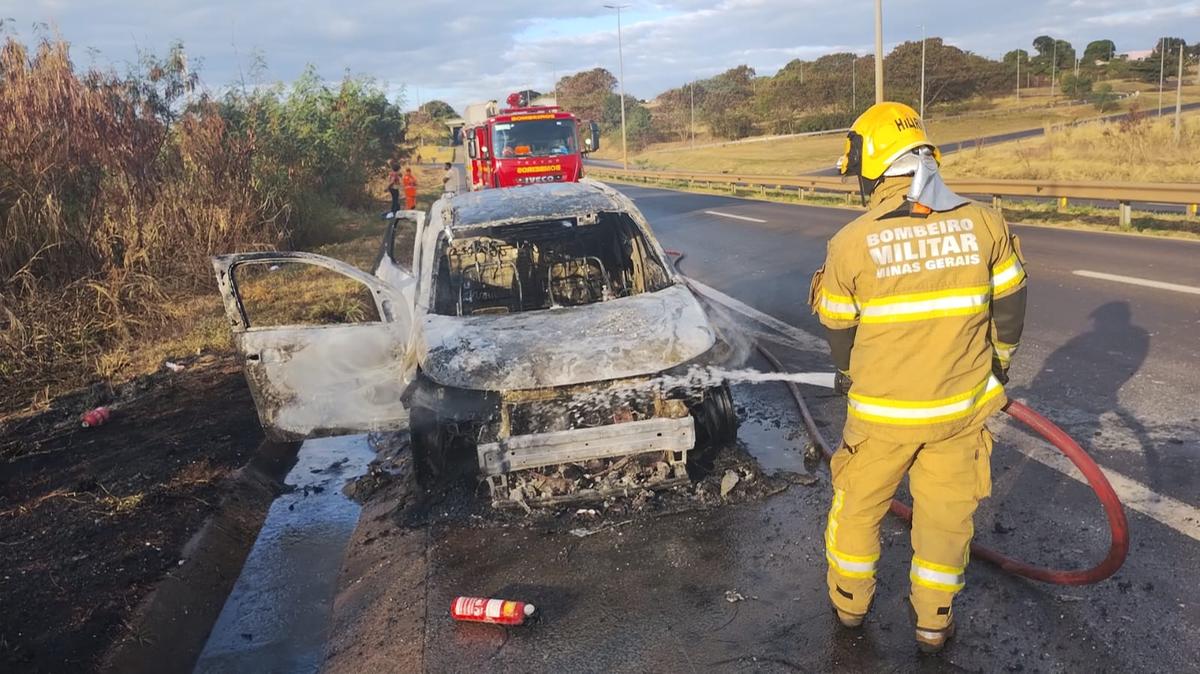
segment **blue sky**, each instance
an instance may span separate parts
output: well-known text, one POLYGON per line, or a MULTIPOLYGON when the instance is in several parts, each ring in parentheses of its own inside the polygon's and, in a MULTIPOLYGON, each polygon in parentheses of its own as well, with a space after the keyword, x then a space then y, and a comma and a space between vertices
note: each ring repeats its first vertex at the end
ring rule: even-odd
MULTIPOLYGON (((245 76, 256 52, 266 60, 265 81, 292 80, 308 62, 316 65, 323 78, 336 79, 348 72, 373 76, 397 92, 405 89, 407 104, 439 97, 458 107, 467 102, 503 97, 506 92, 527 86, 548 91, 554 76, 598 66, 617 72, 616 16, 603 2, 532 0, 449 1, 365 0, 0 0, 4 30, 28 40, 48 31, 71 41, 76 64, 100 63, 122 69, 141 49, 162 53, 173 39, 182 39, 207 88, 217 92, 245 76)), ((744 63, 768 75, 793 58, 811 58, 834 51, 870 52, 873 48, 873 0, 660 0, 649 2, 626 0, 622 16, 627 91, 643 99, 695 78, 703 78, 744 63)), ((921 28, 962 48, 993 57, 1017 47, 1028 48, 1036 35, 1049 34, 1072 41, 1080 51, 1090 39, 1114 39, 1120 52, 1150 49, 1162 34, 1200 42, 1200 2, 1171 0, 885 0, 885 46, 920 37, 921 28)))

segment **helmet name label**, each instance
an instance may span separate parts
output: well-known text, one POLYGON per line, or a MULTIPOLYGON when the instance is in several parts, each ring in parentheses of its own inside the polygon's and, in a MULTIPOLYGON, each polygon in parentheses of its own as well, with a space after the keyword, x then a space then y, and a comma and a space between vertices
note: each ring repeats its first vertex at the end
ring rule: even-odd
POLYGON ((919 130, 923 130, 921 120, 917 117, 901 117, 894 120, 898 131, 903 131, 907 129, 919 130))

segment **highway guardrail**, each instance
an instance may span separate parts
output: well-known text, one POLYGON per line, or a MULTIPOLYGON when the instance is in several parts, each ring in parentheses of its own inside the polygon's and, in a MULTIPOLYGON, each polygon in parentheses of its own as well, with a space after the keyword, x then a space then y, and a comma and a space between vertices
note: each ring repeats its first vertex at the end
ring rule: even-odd
MULTIPOLYGON (((1200 200, 1200 183, 1123 183, 1028 180, 975 179, 951 179, 946 182, 955 191, 963 194, 991 196, 994 207, 1001 208, 1005 198, 1054 198, 1061 210, 1072 200, 1092 200, 1116 203, 1121 227, 1131 227, 1133 204, 1165 204, 1182 205, 1189 216, 1196 217, 1200 200)), ((603 167, 589 167, 588 175, 599 178, 610 177, 615 179, 651 184, 681 184, 728 189, 735 194, 740 190, 757 191, 764 195, 768 189, 779 191, 796 191, 802 200, 811 193, 844 194, 850 204, 859 189, 856 181, 846 181, 839 177, 819 176, 783 176, 727 173, 705 173, 670 171, 626 170, 603 167)))

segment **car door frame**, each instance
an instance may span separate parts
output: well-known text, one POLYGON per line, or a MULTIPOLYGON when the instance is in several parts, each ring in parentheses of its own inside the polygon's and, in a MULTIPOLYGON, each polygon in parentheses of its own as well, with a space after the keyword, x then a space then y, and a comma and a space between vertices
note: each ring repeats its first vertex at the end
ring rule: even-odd
POLYGON ((215 256, 212 261, 227 318, 263 428, 273 439, 286 440, 374 431, 401 430, 407 427, 406 390, 416 374, 411 355, 414 323, 410 289, 398 288, 347 263, 312 253, 289 251, 266 251, 215 256), (363 284, 371 293, 380 320, 360 323, 328 325, 252 325, 237 287, 236 269, 243 266, 273 263, 299 263, 324 268, 363 284))

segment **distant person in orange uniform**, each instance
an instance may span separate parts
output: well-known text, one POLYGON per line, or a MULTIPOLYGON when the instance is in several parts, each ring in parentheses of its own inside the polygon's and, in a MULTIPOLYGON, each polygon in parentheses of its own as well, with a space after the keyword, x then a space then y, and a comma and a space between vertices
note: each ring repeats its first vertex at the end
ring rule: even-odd
POLYGON ((411 170, 411 167, 405 169, 403 180, 403 184, 406 202, 406 210, 415 210, 416 204, 417 181, 411 170))

